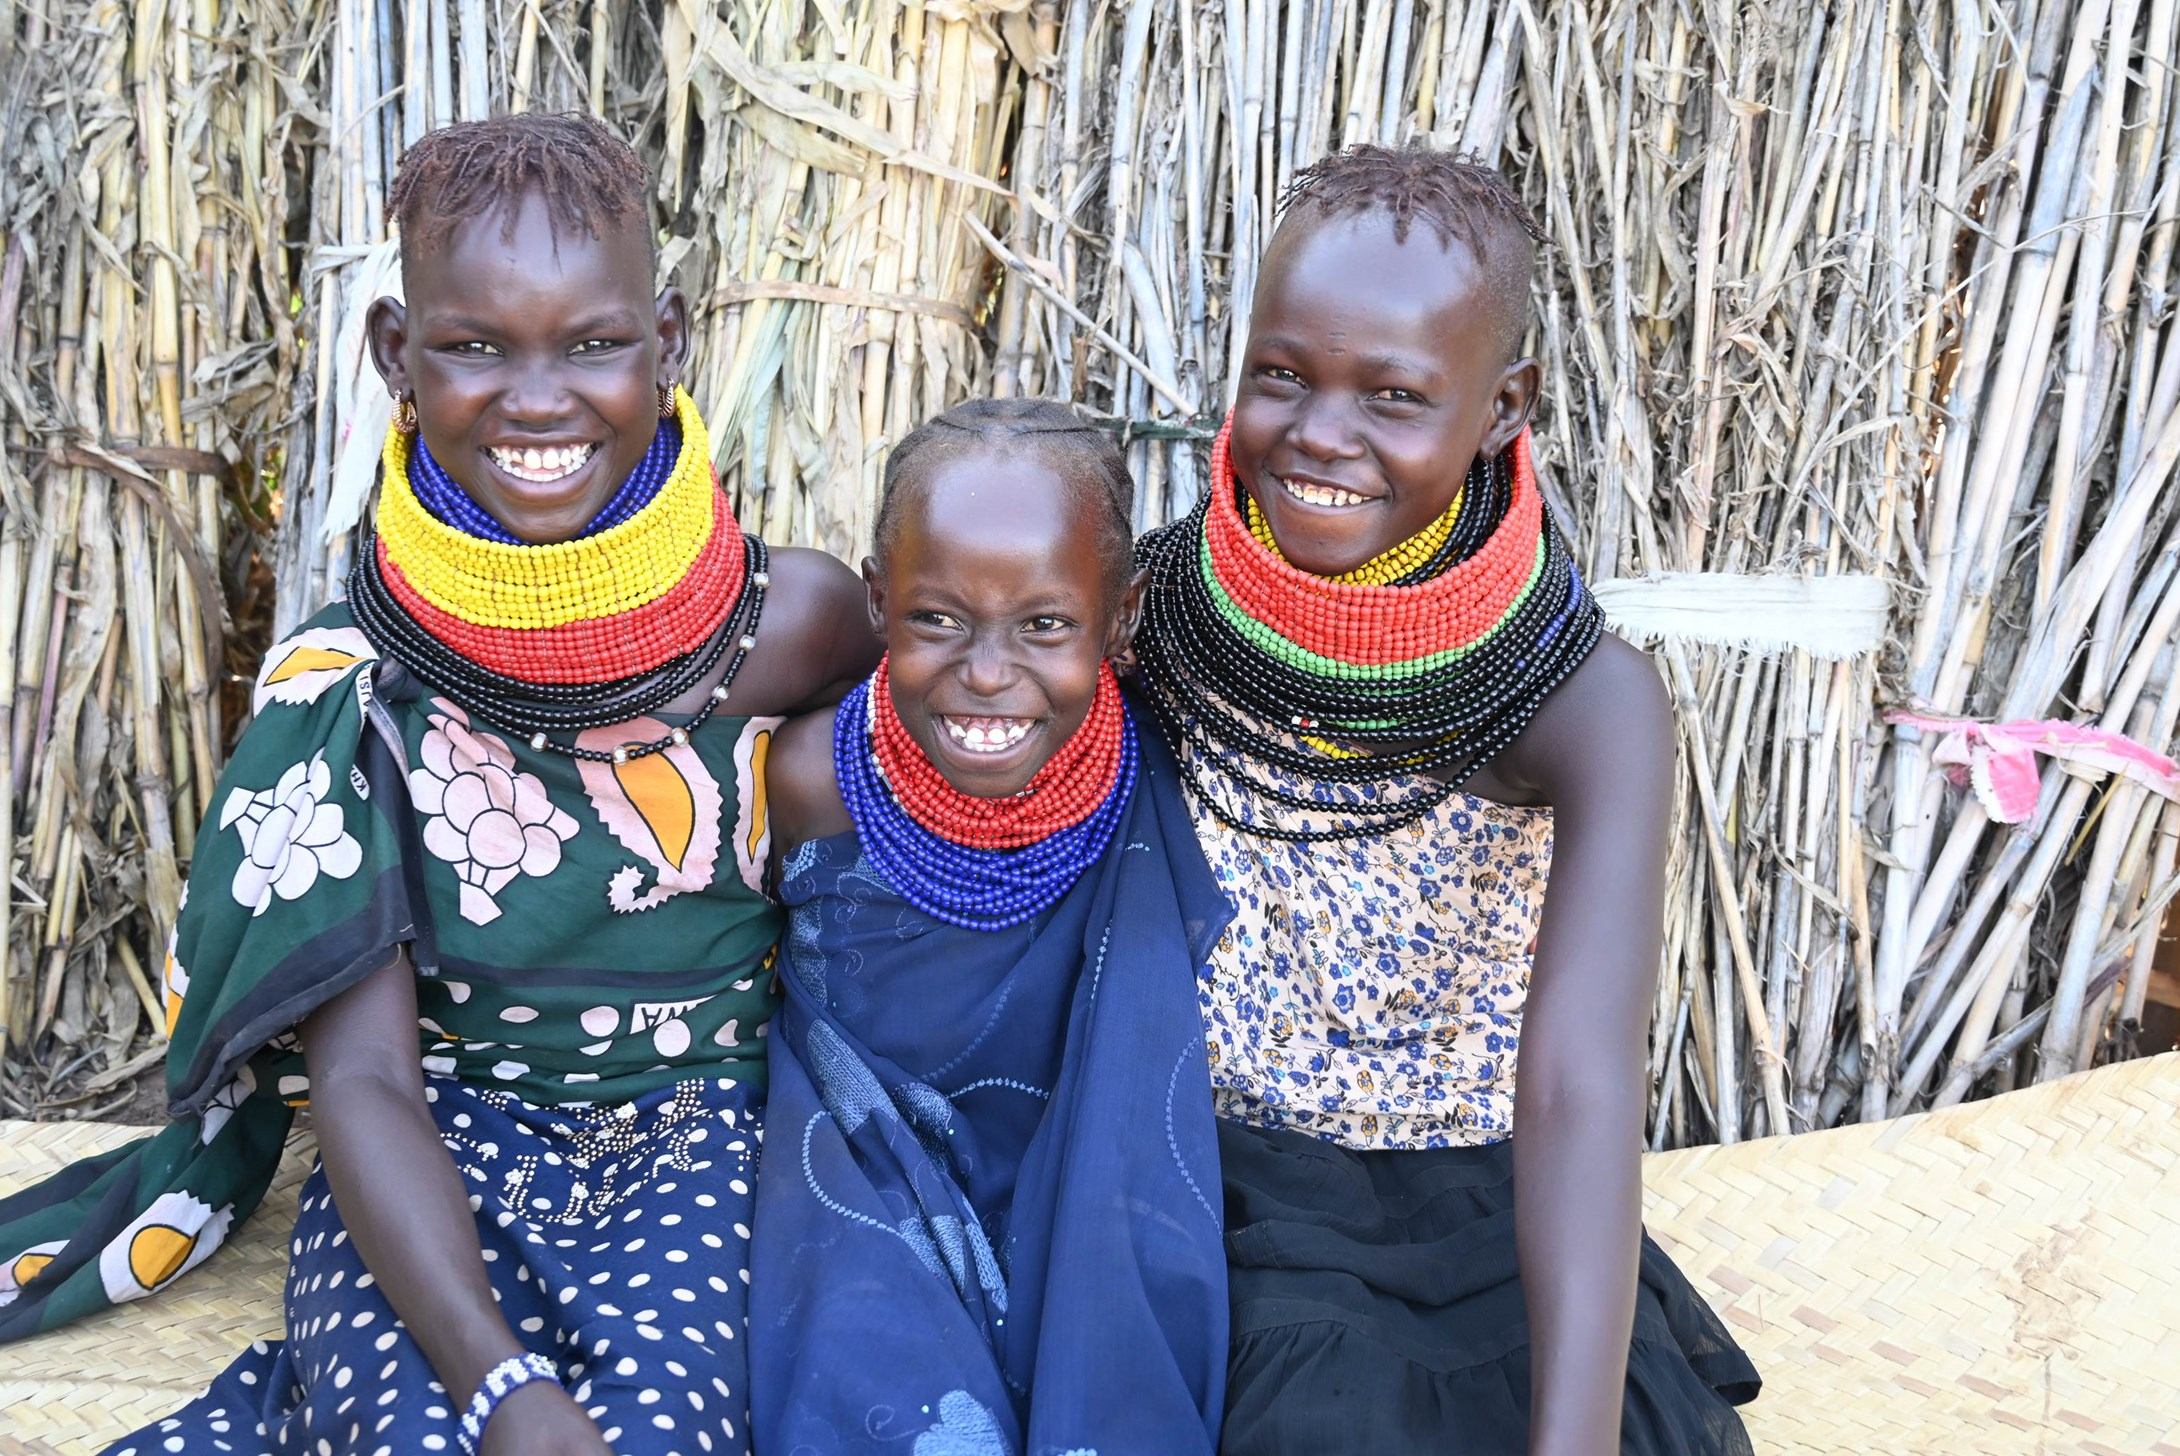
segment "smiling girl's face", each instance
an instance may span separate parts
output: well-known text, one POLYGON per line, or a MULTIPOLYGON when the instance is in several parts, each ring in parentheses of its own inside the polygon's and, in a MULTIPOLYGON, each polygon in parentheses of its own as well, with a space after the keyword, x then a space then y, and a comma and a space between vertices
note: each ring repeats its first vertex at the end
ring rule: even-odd
POLYGON ((505 211, 470 219, 403 259, 407 303, 379 299, 369 318, 373 359, 396 395, 413 395, 421 433, 433 456, 475 501, 519 539, 535 545, 570 540, 587 526, 641 460, 659 426, 657 388, 679 378, 686 356, 685 303, 674 288, 652 296, 652 263, 641 218, 602 225, 602 237, 564 226, 556 230, 543 199, 531 195, 514 204, 511 229, 505 211))
POLYGON ((1141 582, 1117 586, 1098 518, 1097 486, 1073 487, 1034 451, 980 450, 931 462, 883 555, 865 562, 873 627, 885 639, 894 709, 919 747, 956 790, 995 799, 1018 793, 1083 723, 1094 701, 1101 662, 1128 646, 1141 613, 1141 582))
POLYGON ((1528 419, 1540 373, 1534 361, 1507 359, 1500 315, 1486 272, 1465 245, 1448 242, 1426 222, 1399 238, 1388 214, 1364 213, 1319 219, 1304 215, 1287 222, 1274 240, 1258 283, 1233 417, 1230 451, 1234 472, 1257 502, 1284 556, 1302 570, 1327 577, 1349 572, 1423 531, 1447 510, 1476 456, 1504 451, 1528 419))

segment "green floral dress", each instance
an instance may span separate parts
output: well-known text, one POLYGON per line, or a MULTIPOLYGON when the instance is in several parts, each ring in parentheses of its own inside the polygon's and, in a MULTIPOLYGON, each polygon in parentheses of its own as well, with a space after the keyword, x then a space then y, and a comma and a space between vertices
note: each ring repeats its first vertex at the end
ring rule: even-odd
MULTIPOLYGON (((680 746, 622 764, 579 762, 505 737, 380 659, 339 605, 272 649, 255 687, 255 717, 223 777, 202 833, 165 971, 172 1125, 158 1134, 0 1202, 0 1339, 17 1338, 158 1290, 206 1258, 260 1202, 308 1080, 294 1029, 309 1013, 407 948, 418 972, 419 1054, 439 1127, 467 1183, 503 1311, 518 1291, 540 1311, 518 1325, 530 1346, 561 1361, 581 1399, 605 1367, 634 1366, 628 1401, 669 1388, 677 1420, 706 1434, 660 1428, 636 1405, 619 1449, 732 1449, 745 1440, 740 1352, 748 1204, 765 1088, 764 1034, 777 999, 771 965, 782 917, 759 888, 768 848, 762 772, 775 720, 718 717, 680 746), (688 1204, 684 1238, 606 1239, 601 1230, 653 1217, 680 1227, 688 1204), (664 1267, 662 1302, 606 1296, 664 1267)), ((289 1288, 290 1348, 253 1351, 183 1419, 181 1431, 230 1428, 238 1400, 267 1434, 233 1449, 441 1449, 458 1402, 402 1402, 389 1432, 336 1415, 339 1372, 368 1356, 379 1385, 431 1378, 405 1332, 391 1351, 376 1338, 397 1322, 359 1263, 326 1308, 329 1270, 355 1259, 319 1173, 303 1193, 304 1211, 289 1288), (329 1334, 361 1325, 373 1338, 351 1352, 329 1334)), ((644 719, 581 735, 588 748, 661 737, 671 724, 644 719)))

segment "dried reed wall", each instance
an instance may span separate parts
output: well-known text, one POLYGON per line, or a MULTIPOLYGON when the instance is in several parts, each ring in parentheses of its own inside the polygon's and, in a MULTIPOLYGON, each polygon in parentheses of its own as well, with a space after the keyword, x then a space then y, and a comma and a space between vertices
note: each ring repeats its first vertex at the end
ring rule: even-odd
POLYGON ((357 337, 363 305, 396 279, 379 209, 400 148, 430 126, 516 107, 599 111, 657 162, 668 272, 696 301, 699 398, 747 523, 776 540, 857 549, 887 443, 932 410, 974 392, 1063 394, 1127 429, 1147 525, 1193 499, 1281 188, 1298 165, 1343 142, 1418 138, 1483 151, 1518 180, 1552 235, 1537 285, 1541 465, 1594 579, 1684 570, 1882 576, 1894 603, 1884 649, 1839 663, 1667 641, 1658 656, 1679 701, 1684 759, 1653 1067, 1653 1142, 1666 1145, 1828 1124, 1993 1090, 2128 1052, 2180 831, 2174 807, 2135 784, 2046 768, 2035 820, 2001 827, 1933 772, 1931 741, 1882 717, 1907 702, 1999 720, 2062 716, 2170 747, 2179 569, 2180 342, 2173 315, 2180 152, 2175 0, 1227 0, 945 0, 296 0, 53 0, 0 19, 0 420, 0 799, 9 1111, 95 1110, 160 1049, 152 975, 252 654, 336 588, 387 407, 357 337))

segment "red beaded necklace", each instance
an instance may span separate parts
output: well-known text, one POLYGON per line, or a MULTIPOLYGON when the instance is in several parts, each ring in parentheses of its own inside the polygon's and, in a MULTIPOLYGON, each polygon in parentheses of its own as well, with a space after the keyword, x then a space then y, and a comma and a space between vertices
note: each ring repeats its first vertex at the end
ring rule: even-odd
POLYGON ((881 661, 870 691, 871 747, 876 766, 897 803, 924 829, 954 844, 981 849, 1019 849, 1083 822, 1110 796, 1122 770, 1124 713, 1118 682, 1109 663, 1101 663, 1094 702, 1083 723, 1017 794, 1000 800, 966 795, 950 785, 902 724, 890 693, 889 658, 881 661))
POLYGON ((1513 496, 1503 520, 1474 554, 1428 581, 1403 587, 1343 583, 1301 571, 1256 540, 1236 503, 1229 444, 1231 419, 1216 440, 1204 539, 1218 583, 1245 615, 1308 651, 1346 663, 1375 666, 1402 662, 1474 645, 1505 620, 1536 572, 1544 549, 1542 499, 1534 478, 1526 428, 1513 442, 1513 496))
POLYGON ((697 649, 727 620, 740 600, 745 572, 743 533, 728 500, 715 484, 712 503, 713 529, 687 573, 656 599, 630 610, 541 628, 507 628, 471 622, 437 608, 413 586, 381 535, 375 542, 379 573, 391 595, 427 633, 458 655, 503 676, 544 684, 580 684, 623 679, 647 673, 697 649))

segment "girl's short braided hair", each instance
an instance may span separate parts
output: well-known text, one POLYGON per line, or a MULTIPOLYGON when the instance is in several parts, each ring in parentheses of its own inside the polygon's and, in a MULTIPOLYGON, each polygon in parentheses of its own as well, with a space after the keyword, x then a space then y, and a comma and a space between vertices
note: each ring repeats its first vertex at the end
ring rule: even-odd
POLYGON ((1478 153, 1459 153, 1416 145, 1393 148, 1363 144, 1331 154, 1298 170, 1281 199, 1278 212, 1283 223, 1307 212, 1323 217, 1377 213, 1390 216, 1396 241, 1404 241, 1418 218, 1429 223, 1445 243, 1464 246, 1480 265, 1500 303, 1502 341, 1510 359, 1519 352, 1527 322, 1528 292, 1535 247, 1548 238, 1511 184, 1478 153))
POLYGON ((1445 240, 1461 242, 1486 258, 1493 239, 1509 233, 1525 235, 1533 246, 1548 239, 1508 180, 1477 153, 1458 153, 1416 145, 1395 149, 1363 143, 1319 159, 1297 171, 1279 203, 1282 216, 1302 206, 1329 215, 1374 211, 1391 214, 1397 240, 1403 240, 1417 217, 1430 221, 1445 240))
POLYGON ((598 238, 608 227, 637 223, 655 257, 656 241, 649 226, 649 171, 630 145, 596 118, 588 115, 525 113, 451 125, 426 134, 402 156, 386 201, 386 220, 398 226, 406 247, 434 247, 459 223, 499 212, 509 236, 515 224, 514 203, 534 194, 546 204, 554 225, 598 238))
POLYGON ((1046 399, 990 398, 968 400, 918 425, 894 447, 886 463, 873 547, 882 562, 899 530, 905 500, 916 495, 935 465, 978 452, 1025 453, 1041 459, 1074 489, 1092 493, 1100 525, 1099 547, 1116 593, 1126 583, 1133 569, 1133 480, 1116 438, 1062 402, 1046 399))

